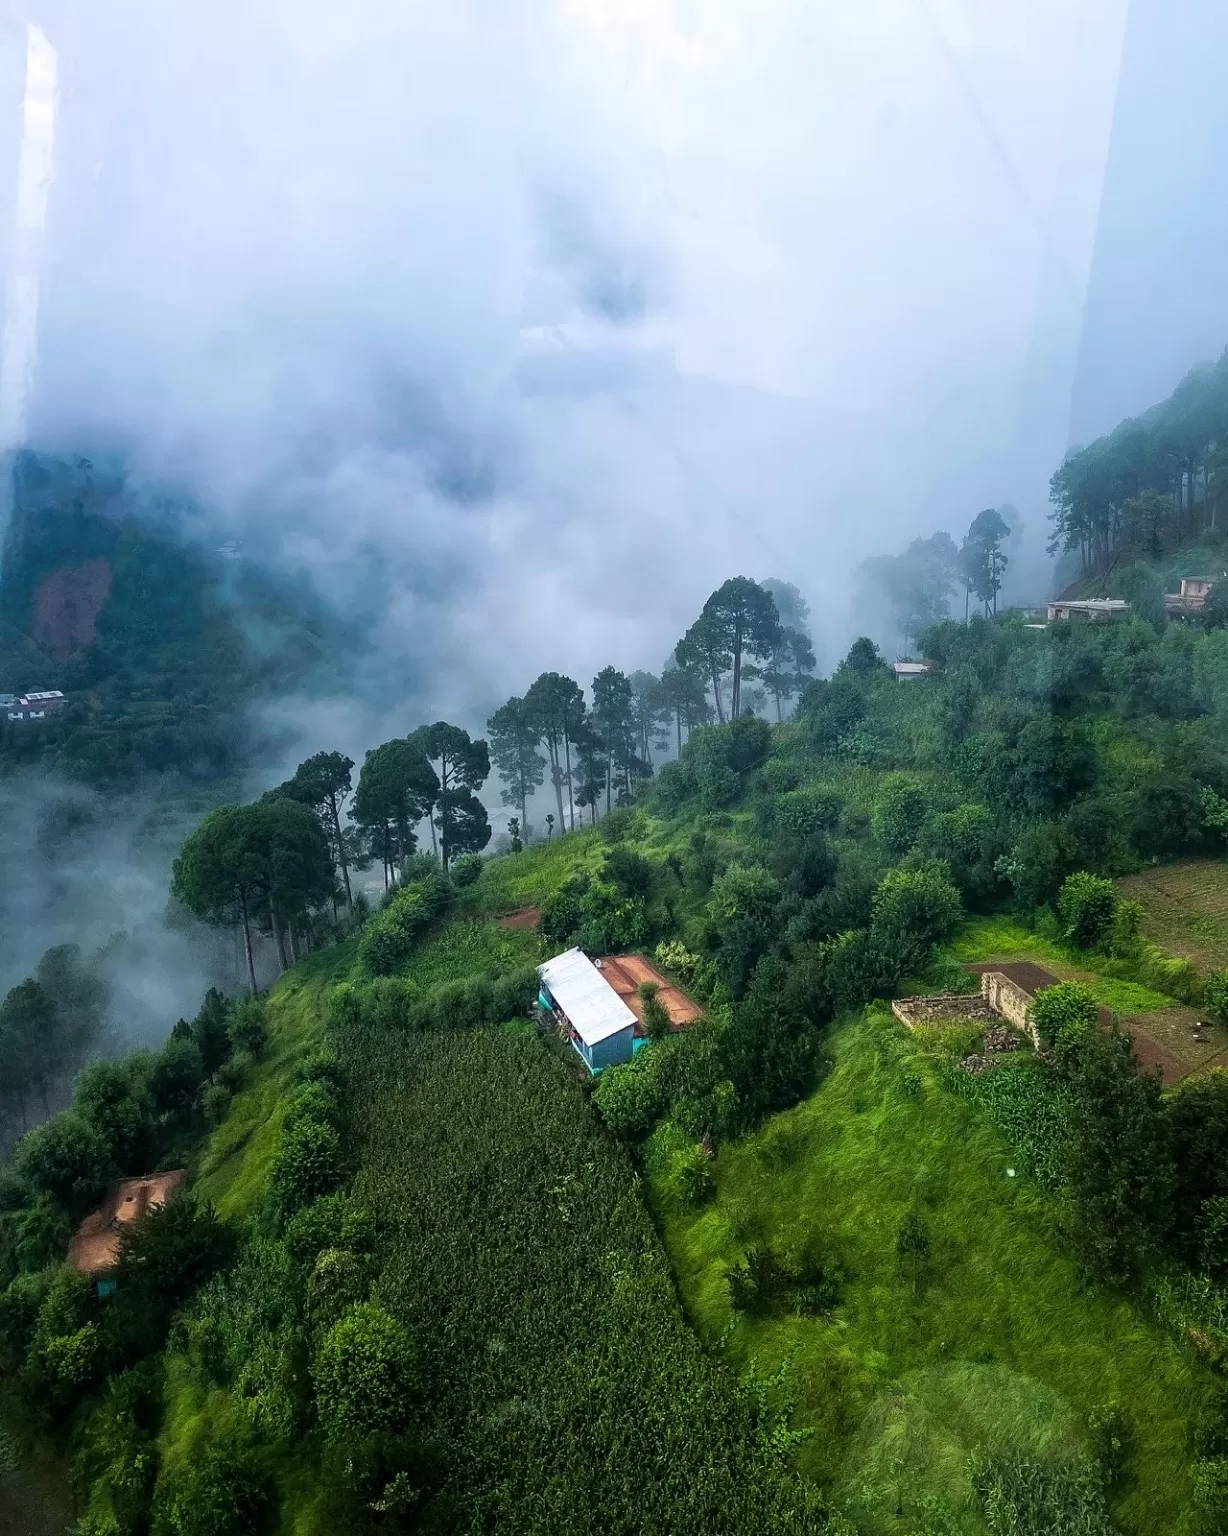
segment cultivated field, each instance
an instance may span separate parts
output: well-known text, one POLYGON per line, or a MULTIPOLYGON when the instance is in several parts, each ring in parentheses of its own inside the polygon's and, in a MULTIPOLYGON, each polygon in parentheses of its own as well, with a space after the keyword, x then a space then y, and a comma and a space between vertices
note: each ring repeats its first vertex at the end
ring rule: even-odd
POLYGON ((1122 894, 1141 905, 1143 912, 1142 930, 1146 938, 1163 948, 1190 961, 1201 970, 1228 968, 1228 862, 1217 860, 1186 860, 1153 868, 1118 881, 1122 894))

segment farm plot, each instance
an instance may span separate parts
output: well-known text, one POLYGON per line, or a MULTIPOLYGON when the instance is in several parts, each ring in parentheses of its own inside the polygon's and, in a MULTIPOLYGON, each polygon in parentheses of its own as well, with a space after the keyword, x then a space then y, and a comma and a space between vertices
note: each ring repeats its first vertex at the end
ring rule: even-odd
POLYGON ((1187 959, 1201 970, 1228 967, 1228 863, 1216 860, 1186 860, 1149 869, 1117 882, 1124 896, 1139 903, 1143 911, 1142 929, 1146 938, 1166 950, 1187 959))

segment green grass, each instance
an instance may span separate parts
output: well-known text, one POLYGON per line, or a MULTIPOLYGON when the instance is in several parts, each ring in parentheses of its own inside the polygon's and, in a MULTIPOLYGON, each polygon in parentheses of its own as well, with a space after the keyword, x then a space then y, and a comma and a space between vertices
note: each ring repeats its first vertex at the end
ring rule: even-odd
POLYGON ((593 828, 575 832, 531 845, 520 853, 486 861, 480 881, 461 894, 458 910, 461 915, 499 916, 523 907, 538 906, 553 896, 581 864, 598 865, 607 845, 593 828))
POLYGON ((1123 962, 1067 948, 1048 939, 1008 916, 971 917, 946 950, 958 962, 1011 961, 1033 961, 1048 969, 1061 980, 1081 980, 1092 990, 1098 1002, 1125 1016, 1173 1007, 1173 997, 1115 973, 1123 968, 1123 962))
POLYGON ((414 952, 402 973, 423 991, 441 983, 480 975, 494 978, 521 967, 539 963, 545 956, 542 939, 537 929, 506 929, 491 921, 460 921, 446 924, 427 937, 414 952))
POLYGON ((983 1531, 972 1509, 967 1453, 1013 1443, 1046 1455, 1078 1445, 1088 1412, 1112 1399, 1121 1403, 1136 1439, 1131 1480, 1117 1510, 1127 1530, 1150 1536, 1171 1530, 1189 1491, 1189 1433, 1210 1388, 1205 1374, 1125 1298, 1085 1287, 1044 1195, 1022 1177, 1008 1177, 1009 1151, 980 1112, 941 1087, 934 1069, 890 1016, 876 1011, 836 1033, 834 1071, 812 1097, 716 1157, 716 1199, 697 1212, 678 1209, 654 1180, 651 1186, 686 1306, 702 1334, 714 1343, 726 1336, 734 1363, 766 1374, 788 1360, 796 1394, 796 1422, 813 1433, 798 1454, 802 1471, 838 1488, 869 1534, 913 1529, 894 1520, 896 1491, 884 1471, 898 1454, 914 1471, 909 1520, 926 1494, 955 1502, 964 1530, 983 1531), (842 1301, 830 1317, 772 1316, 752 1320, 732 1314, 725 1274, 753 1244, 781 1252, 807 1244, 847 1272, 842 1301), (918 1210, 930 1239, 930 1254, 913 1275, 895 1248, 901 1222, 918 1210))

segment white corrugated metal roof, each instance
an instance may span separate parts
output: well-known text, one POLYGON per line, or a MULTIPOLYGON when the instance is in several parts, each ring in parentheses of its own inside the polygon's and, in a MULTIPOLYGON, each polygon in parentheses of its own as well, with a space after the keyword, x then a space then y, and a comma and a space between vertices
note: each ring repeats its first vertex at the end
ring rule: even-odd
POLYGON ((574 948, 539 966, 539 973, 553 997, 585 1044, 590 1047, 636 1024, 636 1016, 582 950, 574 948))

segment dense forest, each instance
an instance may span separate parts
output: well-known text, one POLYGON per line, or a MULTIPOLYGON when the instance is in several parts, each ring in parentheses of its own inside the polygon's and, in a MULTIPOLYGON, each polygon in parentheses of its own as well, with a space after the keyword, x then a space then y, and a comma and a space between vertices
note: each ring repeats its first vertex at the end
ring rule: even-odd
POLYGON ((129 486, 122 467, 23 453, 14 467, 14 501, 0 580, 0 693, 58 689, 67 696, 66 709, 43 720, 0 718, 0 772, 32 768, 110 790, 131 788, 145 776, 174 774, 193 782, 233 777, 270 758, 280 746, 260 730, 255 703, 332 673, 338 656, 352 655, 354 643, 308 594, 291 589, 253 563, 200 547, 186 536, 192 508, 129 486))
MULTIPOLYGON (((993 510, 881 564, 902 623, 933 670, 904 682, 867 638, 820 677, 797 587, 734 576, 704 601, 660 675, 603 667, 587 686, 547 671, 491 713, 485 737, 451 721, 425 722, 352 761, 326 744, 260 800, 217 807, 186 837, 172 876, 176 903, 247 944, 267 933, 284 974, 266 995, 209 996, 161 1047, 82 1070, 70 1106, 22 1135, 0 1180, 0 1408, 13 1464, 40 1445, 69 1467, 80 1536, 206 1536, 283 1531, 809 1532, 965 1536, 1209 1536, 1228 1527, 1228 611, 1219 601, 1174 621, 1159 602, 1177 564, 1220 570, 1213 454, 1199 459, 1155 546, 1131 548, 1132 607, 1113 623, 1041 622, 998 607, 1013 525, 993 510), (538 964, 573 944, 596 956, 640 951, 698 1005, 700 1018, 673 1029, 650 988, 640 994, 644 1043, 595 1077, 538 1006, 538 964), (124 1229, 105 1285, 65 1260, 73 1230, 117 1179, 185 1167, 188 1187, 124 1229), (986 968, 1044 968, 1023 1033, 965 1011, 986 968), (1196 922, 1158 927, 1159 895, 1207 898, 1196 922), (889 1005, 917 993, 937 1002, 931 1020, 908 1029, 889 1005), (495 846, 486 805, 494 784, 513 817, 495 846)), ((50 972, 5 1000, 15 1113, 39 1120, 39 1036, 90 1003, 50 972)), ((1066 537, 1071 457, 1054 482, 1055 530, 1066 537)))

